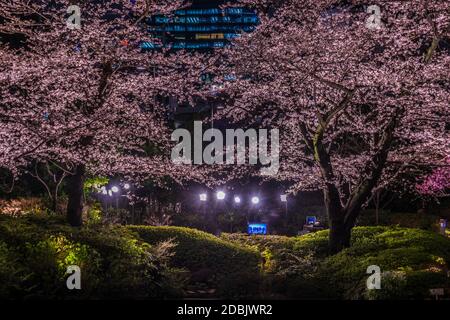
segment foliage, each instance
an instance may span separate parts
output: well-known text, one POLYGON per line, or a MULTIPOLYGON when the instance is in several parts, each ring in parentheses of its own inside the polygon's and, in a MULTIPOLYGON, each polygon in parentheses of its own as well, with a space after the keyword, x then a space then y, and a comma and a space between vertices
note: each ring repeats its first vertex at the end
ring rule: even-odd
POLYGON ((224 235, 224 238, 246 245, 255 245, 271 263, 265 263, 266 280, 272 294, 279 294, 285 297, 297 298, 370 299, 408 299, 429 297, 429 288, 447 287, 449 283, 446 273, 450 264, 450 240, 440 235, 425 230, 380 226, 378 227, 356 227, 352 234, 352 246, 335 255, 329 256, 327 244, 328 234, 327 230, 292 238, 269 236, 224 235), (378 265, 382 270, 381 290, 366 290, 367 267, 371 265, 378 265))
POLYGON ((166 99, 171 96, 181 103, 188 101, 187 93, 194 96, 201 81, 199 77, 204 68, 203 57, 187 52, 170 55, 165 52, 143 53, 139 45, 141 41, 152 41, 142 18, 153 13, 176 9, 184 4, 181 0, 172 1, 168 4, 151 0, 136 6, 128 2, 118 1, 90 1, 83 3, 81 10, 81 25, 79 30, 61 25, 72 1, 62 0, 57 2, 16 0, 7 6, 1 6, 2 31, 20 37, 26 35, 23 42, 0 46, 0 98, 1 112, 0 166, 16 174, 20 173, 33 160, 47 159, 70 173, 79 165, 85 166, 88 172, 106 176, 113 174, 137 175, 144 178, 152 176, 155 181, 173 175, 178 181, 194 175, 193 167, 172 166, 170 160, 170 129, 165 115, 166 99))
MULTIPOLYGON (((282 1, 243 0, 243 2, 259 9, 261 23, 254 32, 245 34, 221 55, 221 64, 217 72, 221 77, 231 73, 237 79, 231 83, 224 83, 223 95, 226 107, 216 115, 238 126, 274 128, 279 131, 279 167, 269 173, 269 177, 291 182, 291 191, 323 190, 331 227, 344 224, 343 230, 352 230, 363 206, 377 189, 395 185, 399 192, 415 191, 413 179, 435 168, 441 170, 423 190, 438 189, 442 192, 448 182, 444 173, 448 166, 447 160, 450 150, 448 125, 441 117, 449 118, 448 103, 450 96, 446 81, 450 67, 450 56, 445 44, 450 22, 447 3, 436 1, 377 1, 373 3, 383 18, 374 24, 365 1, 324 0, 282 1)), ((348 234, 338 234, 338 230, 334 230, 336 235, 329 244, 336 253, 348 244, 348 234)), ((261 175, 258 166, 241 166, 240 175, 261 175)))
POLYGON ((450 264, 450 238, 425 230, 386 226, 368 227, 356 227, 352 234, 352 246, 334 255, 329 255, 327 243, 328 235, 327 230, 296 237, 272 236, 249 236, 241 234, 222 234, 221 238, 193 229, 177 227, 123 226, 89 224, 83 228, 74 228, 64 225, 61 217, 50 217, 43 215, 30 215, 18 218, 0 215, 0 298, 13 299, 53 299, 142 298, 160 298, 181 296, 186 288, 196 284, 215 289, 218 297, 235 299, 250 298, 351 299, 418 299, 429 298, 429 288, 446 288, 450 284, 446 274, 450 264), (66 267, 74 264, 80 266, 82 273, 82 291, 71 291, 66 288, 66 267), (372 264, 381 268, 381 290, 366 290, 367 268, 372 264))
POLYGON ((267 248, 274 249, 288 248, 292 248, 295 242, 294 238, 285 237, 285 236, 268 235, 264 236, 258 235, 253 235, 249 236, 246 234, 238 234, 236 233, 232 234, 226 233, 221 234, 221 238, 225 239, 225 240, 238 243, 243 244, 250 246, 255 246, 262 251, 267 248))
POLYGON ((13 254, 8 248, 8 246, 2 241, 0 241, 0 283, 2 284, 0 287, 0 297, 7 297, 14 298, 23 285, 24 281, 26 281, 28 275, 22 268, 18 268, 17 258, 13 254))
POLYGON ((141 236, 143 240, 151 244, 170 239, 177 243, 177 248, 172 261, 176 267, 188 268, 193 274, 193 282, 197 276, 194 274, 201 270, 206 275, 201 280, 210 284, 215 285, 233 277, 245 274, 258 274, 259 270, 260 255, 255 249, 247 248, 237 244, 222 240, 210 234, 200 231, 192 229, 180 227, 162 227, 140 226, 131 226, 130 229, 136 232, 141 236))
POLYGON ((84 185, 84 192, 86 193, 88 192, 99 191, 101 187, 107 185, 109 181, 109 179, 110 178, 98 176, 100 177, 92 177, 85 180, 84 185))
POLYGON ((316 273, 318 268, 319 261, 316 256, 318 252, 327 251, 327 238, 317 237, 316 233, 301 236, 302 241, 297 237, 290 237, 271 235, 264 236, 256 235, 249 236, 244 234, 222 234, 223 238, 236 243, 240 243, 251 247, 255 247, 260 251, 263 258, 264 281, 261 289, 263 297, 274 298, 284 297, 309 299, 316 297, 322 298, 326 297, 326 291, 322 292, 320 290, 319 278, 316 273))
POLYGON ((450 156, 447 159, 447 166, 440 168, 435 169, 429 176, 425 177, 421 183, 416 185, 416 188, 419 193, 423 195, 434 196, 439 197, 448 196, 448 189, 450 189, 450 156))
POLYGON ((26 215, 30 213, 37 214, 47 213, 49 211, 45 207, 44 202, 42 198, 32 197, 23 197, 21 198, 17 198, 13 199, 5 200, 0 199, 0 213, 5 215, 16 216, 26 215))
POLYGON ((89 206, 88 213, 88 219, 87 223, 90 224, 97 224, 101 222, 102 222, 102 215, 103 217, 102 211, 101 204, 97 202, 95 202, 95 203, 89 206))
POLYGON ((334 256, 327 258, 322 265, 321 272, 327 275, 331 285, 341 295, 346 298, 380 297, 385 298, 394 298, 399 296, 399 290, 402 298, 422 298, 428 295, 428 289, 438 284, 446 286, 446 271, 450 261, 450 241, 444 237, 430 232, 414 229, 379 227, 369 227, 367 228, 356 228, 352 240, 353 246, 334 256), (366 270, 369 265, 378 265, 388 280, 386 288, 378 293, 368 292, 363 283, 367 277, 366 270), (420 285, 414 279, 418 277, 422 278, 424 282, 420 285), (405 280, 395 282, 392 277, 405 280), (401 272, 401 277, 395 272, 401 272))
POLYGON ((210 287, 216 288, 223 297, 238 298, 258 295, 259 282, 249 287, 242 284, 242 278, 260 279, 259 270, 260 254, 254 249, 250 249, 225 241, 203 232, 186 228, 133 226, 123 227, 108 224, 90 223, 83 228, 78 229, 63 225, 63 217, 50 217, 42 215, 32 215, 22 218, 12 218, 0 215, 0 280, 5 284, 0 292, 2 298, 90 299, 97 298, 155 298, 180 296, 189 283, 204 283, 210 287), (82 288, 80 292, 66 290, 66 267, 73 264, 80 266, 82 273, 82 288))
POLYGON ((0 279, 4 280, 4 285, 0 291, 1 297, 9 299, 15 298, 26 299, 34 298, 57 299, 136 298, 153 298, 172 297, 181 295, 180 285, 176 283, 178 274, 168 264, 173 246, 169 243, 150 245, 142 241, 125 227, 92 225, 86 228, 78 229, 63 225, 60 218, 39 216, 30 216, 22 218, 12 218, 0 216, 0 279), (68 265, 77 265, 81 268, 82 290, 68 290, 66 286, 66 269, 68 265))
POLYGON ((124 208, 110 207, 106 209, 108 210, 103 211, 102 214, 101 220, 103 223, 116 224, 126 224, 128 219, 130 219, 130 215, 128 210, 124 208))

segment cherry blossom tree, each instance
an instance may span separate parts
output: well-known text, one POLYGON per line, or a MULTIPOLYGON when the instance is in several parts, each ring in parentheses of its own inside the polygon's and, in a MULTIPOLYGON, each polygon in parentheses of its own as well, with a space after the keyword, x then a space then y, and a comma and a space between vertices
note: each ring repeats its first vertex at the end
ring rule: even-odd
POLYGON ((169 176, 179 182, 188 179, 200 179, 201 175, 188 166, 174 166, 170 160, 170 128, 167 118, 168 110, 166 101, 169 96, 181 102, 191 102, 199 88, 201 72, 205 57, 195 53, 158 51, 142 54, 139 45, 140 41, 152 40, 143 22, 147 16, 157 13, 168 14, 186 3, 179 1, 144 0, 132 1, 45 1, 3 0, 0 7, 2 43, 0 53, 0 167, 5 168, 17 176, 32 162, 49 163, 63 171, 68 178, 68 221, 75 226, 82 225, 83 195, 83 185, 87 175, 110 175, 114 174, 143 179, 150 177, 155 180, 169 176), (72 6, 78 4, 80 11, 72 6))
POLYGON ((419 193, 424 196, 442 197, 450 195, 448 192, 450 188, 450 157, 447 160, 447 166, 440 167, 436 169, 429 175, 424 178, 422 182, 416 185, 416 188, 419 193))
POLYGON ((337 252, 350 245, 351 232, 362 209, 367 203, 375 189, 395 181, 398 186, 407 181, 404 176, 416 175, 426 169, 445 166, 450 151, 449 118, 450 85, 449 78, 450 65, 449 44, 450 20, 450 4, 445 1, 359 1, 313 0, 299 1, 245 0, 244 4, 256 7, 261 13, 261 22, 256 31, 239 39, 233 47, 223 53, 223 64, 218 72, 234 73, 237 80, 232 83, 224 83, 224 95, 229 99, 221 115, 230 121, 255 127, 279 128, 281 148, 279 173, 272 178, 293 182, 291 192, 322 189, 330 227, 330 250, 337 252))

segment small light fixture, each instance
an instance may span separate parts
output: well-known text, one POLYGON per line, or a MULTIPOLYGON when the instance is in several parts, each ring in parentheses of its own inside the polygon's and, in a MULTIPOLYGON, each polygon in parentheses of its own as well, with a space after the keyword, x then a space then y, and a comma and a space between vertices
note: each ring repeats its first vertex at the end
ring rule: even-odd
POLYGON ((225 193, 222 191, 218 191, 216 194, 217 199, 220 200, 224 200, 225 196, 225 193))

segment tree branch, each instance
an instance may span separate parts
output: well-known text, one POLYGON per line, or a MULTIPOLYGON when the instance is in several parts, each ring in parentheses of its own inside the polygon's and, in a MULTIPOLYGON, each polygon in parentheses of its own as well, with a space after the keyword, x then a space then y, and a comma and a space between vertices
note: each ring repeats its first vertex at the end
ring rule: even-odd
POLYGON ((369 177, 362 181, 355 189, 351 195, 344 209, 346 213, 345 224, 349 227, 353 226, 359 213, 360 208, 368 199, 373 189, 377 184, 382 174, 393 139, 394 133, 399 121, 400 116, 404 113, 401 109, 397 109, 385 129, 382 137, 380 141, 378 150, 367 164, 366 167, 365 172, 369 174, 369 177))

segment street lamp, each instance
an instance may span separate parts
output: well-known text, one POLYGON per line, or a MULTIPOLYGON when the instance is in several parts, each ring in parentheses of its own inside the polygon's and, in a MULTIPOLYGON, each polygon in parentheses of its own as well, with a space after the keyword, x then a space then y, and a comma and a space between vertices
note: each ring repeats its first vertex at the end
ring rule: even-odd
MULTIPOLYGON (((251 199, 251 203, 253 204, 253 210, 251 208, 250 211, 253 211, 253 215, 252 213, 251 215, 252 219, 256 218, 255 217, 255 212, 257 215, 257 206, 260 201, 259 197, 255 196, 254 195, 251 199)), ((249 222, 249 218, 247 215, 247 222, 249 222)))
POLYGON ((115 193, 119 192, 119 188, 117 186, 113 186, 111 189, 111 191, 115 193))
POLYGON ((239 196, 235 196, 234 198, 234 202, 237 204, 238 204, 242 201, 241 200, 239 196))
POLYGON ((207 194, 205 193, 203 193, 199 195, 199 197, 200 201, 205 202, 203 201, 207 201, 207 194))
POLYGON ((129 188, 130 190, 130 184, 126 183, 124 185, 124 189, 128 190, 129 188))
POLYGON ((285 203, 285 212, 286 224, 288 221, 287 222, 288 218, 288 203, 287 196, 286 194, 282 194, 281 196, 280 194, 280 200, 285 203))
POLYGON ((222 191, 218 191, 216 194, 217 199, 220 200, 224 200, 225 196, 225 193, 222 191))

